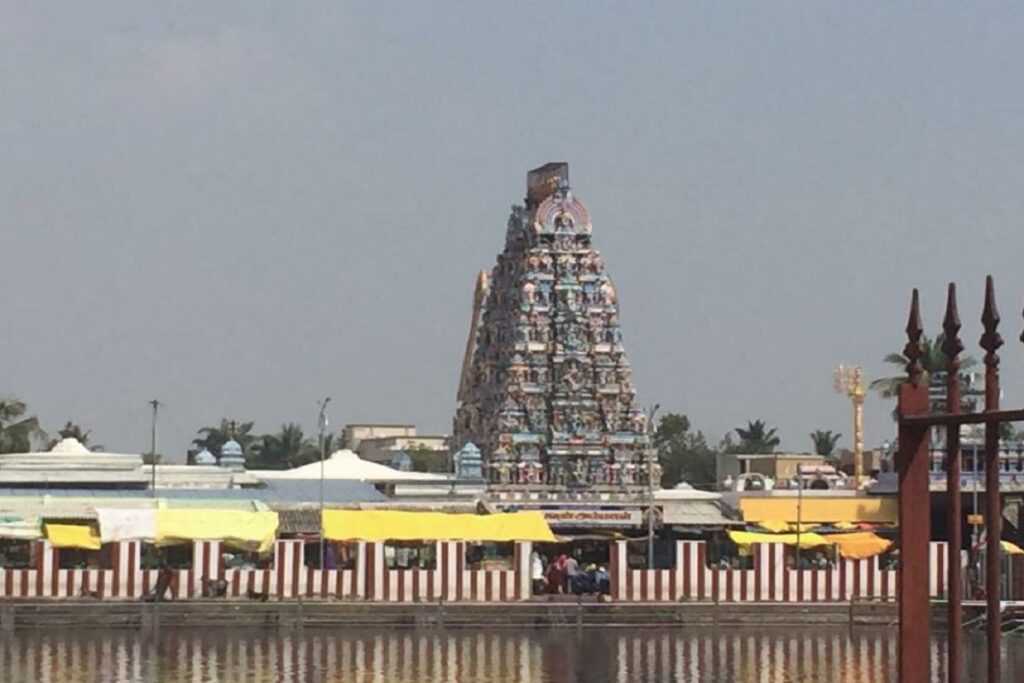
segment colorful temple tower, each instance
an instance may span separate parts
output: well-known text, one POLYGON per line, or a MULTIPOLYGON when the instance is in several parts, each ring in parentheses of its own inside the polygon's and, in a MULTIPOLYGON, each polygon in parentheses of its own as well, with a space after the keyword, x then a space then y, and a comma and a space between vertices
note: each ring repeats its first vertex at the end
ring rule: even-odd
MULTIPOLYGON (((490 276, 481 272, 476 287, 473 316, 462 369, 454 427, 453 453, 472 442, 481 450, 484 475, 491 489, 556 489, 579 494, 629 490, 648 485, 648 417, 637 408, 631 370, 622 345, 616 291, 599 253, 592 248, 590 215, 570 190, 568 164, 550 163, 528 172, 525 205, 512 207, 504 247, 490 276)), ((656 482, 661 478, 657 465, 652 463, 656 482)))

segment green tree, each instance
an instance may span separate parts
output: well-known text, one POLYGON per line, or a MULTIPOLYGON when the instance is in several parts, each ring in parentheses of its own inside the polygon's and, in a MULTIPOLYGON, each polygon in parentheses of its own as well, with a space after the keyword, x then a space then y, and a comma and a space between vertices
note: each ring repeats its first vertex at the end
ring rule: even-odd
POLYGON ((206 449, 215 456, 220 456, 221 448, 227 441, 234 439, 242 448, 244 453, 249 454, 257 443, 258 437, 252 433, 253 422, 241 422, 223 418, 218 425, 200 428, 197 432, 198 436, 191 442, 197 447, 206 449))
POLYGON ((293 423, 284 423, 276 434, 263 434, 254 446, 252 453, 249 459, 261 468, 268 469, 288 469, 318 461, 320 457, 320 449, 316 441, 306 438, 300 425, 293 423))
POLYGON ((10 453, 29 452, 32 447, 33 439, 45 439, 45 433, 40 429, 38 419, 34 416, 27 416, 27 407, 24 402, 13 398, 2 398, 0 402, 0 453, 10 453))
MULTIPOLYGON (((926 335, 922 335, 921 342, 924 351, 919 361, 923 371, 922 378, 925 383, 930 382, 933 374, 946 371, 948 359, 942 348, 945 341, 945 333, 940 333, 933 340, 926 335)), ((897 396, 900 385, 906 381, 907 377, 905 368, 909 360, 902 352, 887 354, 884 359, 885 363, 899 368, 899 374, 874 380, 869 385, 870 389, 878 391, 883 398, 892 398, 897 396)), ((960 366, 962 370, 966 370, 977 365, 977 360, 971 356, 960 356, 960 366)))
POLYGON ((716 480, 716 467, 718 452, 709 446, 703 433, 699 431, 692 431, 690 422, 687 416, 682 414, 668 413, 660 418, 653 440, 662 470, 661 485, 670 488, 684 481, 698 488, 714 489, 716 480))
POLYGON ((447 471, 447 454, 431 449, 420 443, 415 443, 402 450, 409 455, 412 465, 412 470, 418 472, 443 472, 447 471))
POLYGON ((759 454, 765 454, 772 453, 780 444, 780 439, 776 434, 776 428, 769 428, 763 420, 748 421, 746 428, 736 428, 735 431, 740 440, 738 447, 742 453, 759 454))
POLYGON ((809 435, 814 445, 814 452, 818 455, 828 457, 832 456, 838 441, 843 436, 839 433, 834 433, 830 430, 816 430, 809 435))

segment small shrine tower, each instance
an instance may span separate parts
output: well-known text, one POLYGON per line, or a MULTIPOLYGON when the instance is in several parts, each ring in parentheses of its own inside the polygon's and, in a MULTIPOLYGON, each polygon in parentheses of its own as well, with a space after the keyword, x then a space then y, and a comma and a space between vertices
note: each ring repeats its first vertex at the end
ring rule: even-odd
MULTIPOLYGON (((528 172, 526 202, 512 207, 504 246, 490 275, 479 275, 472 319, 460 383, 452 444, 453 453, 474 442, 481 450, 484 475, 492 492, 507 490, 556 490, 580 494, 632 490, 647 486, 648 425, 646 415, 637 408, 631 370, 622 344, 616 291, 600 254, 592 248, 592 227, 587 208, 571 193, 567 163, 550 163, 528 172)), ((653 464, 655 483, 661 475, 653 464)))

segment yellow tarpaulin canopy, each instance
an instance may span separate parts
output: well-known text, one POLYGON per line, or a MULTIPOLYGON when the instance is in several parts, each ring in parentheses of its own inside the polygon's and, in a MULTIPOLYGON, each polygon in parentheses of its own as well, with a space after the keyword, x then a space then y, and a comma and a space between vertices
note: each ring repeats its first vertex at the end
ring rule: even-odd
POLYGON ((1024 555, 1024 549, 1017 545, 1012 542, 1003 540, 1005 541, 1001 541, 1001 547, 1002 551, 1008 554, 1013 555, 1024 555))
POLYGON ((864 559, 885 553, 892 545, 892 541, 882 538, 872 532, 862 532, 860 533, 834 534, 823 535, 829 542, 837 545, 841 556, 850 559, 864 559))
POLYGON ((865 522, 895 524, 898 517, 898 502, 896 498, 836 497, 816 497, 808 495, 801 498, 794 496, 786 496, 743 497, 740 502, 740 507, 745 523, 779 522, 796 523, 799 519, 801 523, 834 524, 840 522, 865 522))
POLYGON ((338 541, 351 541, 356 540, 376 542, 389 541, 446 540, 455 541, 518 541, 555 542, 555 538, 541 512, 524 512, 483 515, 434 512, 325 510, 323 516, 323 529, 325 538, 338 541))
POLYGON ((270 511, 257 512, 225 509, 159 509, 156 516, 156 543, 162 546, 197 540, 222 540, 226 545, 263 553, 269 551, 273 546, 278 526, 278 513, 270 511))
POLYGON ((794 523, 790 523, 778 520, 767 520, 756 523, 757 525, 773 533, 792 532, 797 531, 799 526, 799 531, 806 532, 821 525, 814 523, 806 523, 798 525, 794 523))
POLYGON ((753 544, 766 543, 781 543, 794 546, 798 544, 800 548, 811 548, 830 544, 826 538, 816 533, 786 534, 773 534, 739 531, 728 531, 729 537, 737 546, 743 548, 753 544))
POLYGON ((78 524, 52 524, 48 523, 44 525, 46 537, 55 548, 75 548, 89 550, 99 550, 102 544, 99 536, 91 526, 78 524))

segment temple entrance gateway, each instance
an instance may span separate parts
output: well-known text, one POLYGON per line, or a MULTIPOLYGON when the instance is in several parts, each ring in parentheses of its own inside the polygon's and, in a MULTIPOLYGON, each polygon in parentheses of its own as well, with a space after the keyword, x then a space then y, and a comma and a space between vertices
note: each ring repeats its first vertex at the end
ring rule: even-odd
POLYGON ((540 496, 563 500, 594 500, 641 494, 661 479, 658 465, 650 458, 647 416, 637 407, 631 369, 625 353, 619 323, 617 292, 600 255, 592 246, 592 227, 588 211, 570 190, 568 164, 551 163, 528 172, 526 202, 513 208, 508 221, 505 246, 489 276, 483 272, 478 279, 472 320, 459 389, 451 452, 456 453, 471 443, 479 447, 483 474, 492 498, 517 499, 540 496))

